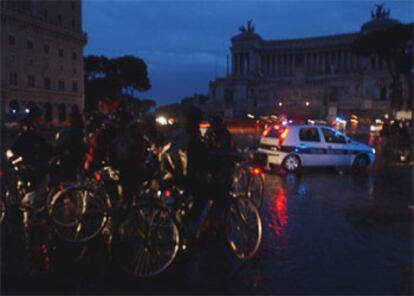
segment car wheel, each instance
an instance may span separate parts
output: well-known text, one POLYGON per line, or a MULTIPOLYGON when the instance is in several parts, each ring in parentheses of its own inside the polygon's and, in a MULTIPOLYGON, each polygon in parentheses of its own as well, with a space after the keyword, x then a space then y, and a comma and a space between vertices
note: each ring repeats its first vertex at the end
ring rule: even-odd
POLYGON ((290 173, 298 171, 298 168, 299 170, 301 164, 300 160, 298 156, 291 154, 293 155, 288 155, 283 161, 282 166, 286 171, 290 173))
POLYGON ((362 172, 366 171, 370 163, 368 156, 364 155, 360 155, 356 157, 353 163, 353 167, 356 172, 362 172))

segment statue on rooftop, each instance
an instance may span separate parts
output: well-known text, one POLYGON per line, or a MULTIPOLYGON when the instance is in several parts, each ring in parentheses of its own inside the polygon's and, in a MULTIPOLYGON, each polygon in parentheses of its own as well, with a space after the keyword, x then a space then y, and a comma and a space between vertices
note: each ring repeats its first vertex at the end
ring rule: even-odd
POLYGON ((381 4, 376 4, 376 8, 375 12, 373 11, 371 11, 371 15, 372 19, 384 19, 389 17, 390 13, 390 9, 386 10, 384 9, 384 5, 383 3, 381 4))
POLYGON ((252 19, 251 19, 247 21, 247 29, 245 25, 241 25, 239 28, 239 31, 242 33, 248 32, 249 33, 254 33, 254 26, 252 24, 252 19))

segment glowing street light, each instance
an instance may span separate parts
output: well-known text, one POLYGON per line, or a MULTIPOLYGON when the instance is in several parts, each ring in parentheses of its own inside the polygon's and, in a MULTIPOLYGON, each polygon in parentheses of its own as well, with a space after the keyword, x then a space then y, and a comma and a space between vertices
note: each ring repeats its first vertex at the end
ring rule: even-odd
POLYGON ((167 118, 163 116, 160 116, 156 118, 156 122, 161 125, 167 125, 168 123, 168 122, 167 118))
POLYGON ((278 104, 279 107, 282 107, 283 105, 282 101, 281 103, 280 101, 278 104))
POLYGON ((305 104, 307 107, 311 104, 310 103, 309 101, 306 101, 305 104))

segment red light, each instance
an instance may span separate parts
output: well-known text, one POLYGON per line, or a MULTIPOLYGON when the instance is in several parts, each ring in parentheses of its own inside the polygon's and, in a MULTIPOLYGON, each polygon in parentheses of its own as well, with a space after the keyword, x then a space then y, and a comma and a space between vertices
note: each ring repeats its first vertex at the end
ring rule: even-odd
POLYGON ((252 174, 256 175, 260 175, 262 172, 260 168, 256 167, 255 167, 251 169, 252 174))
POLYGON ((165 195, 168 199, 171 195, 171 191, 167 190, 165 191, 165 195))
POLYGON ((283 145, 283 143, 286 138, 288 134, 288 130, 289 131, 286 127, 286 129, 284 129, 282 133, 279 136, 279 145, 283 145))
POLYGON ((210 128, 210 123, 208 122, 201 122, 199 126, 199 128, 203 128, 207 129, 210 128))
POLYGON ((265 138, 266 137, 270 131, 271 129, 272 128, 268 128, 264 130, 262 134, 265 138))
POLYGON ((280 126, 278 125, 274 125, 274 129, 279 130, 280 128, 280 126))
POLYGON ((288 129, 286 129, 281 133, 280 137, 281 139, 285 139, 287 137, 288 133, 288 129))
POLYGON ((95 175, 95 179, 98 181, 100 181, 102 178, 101 174, 98 172, 96 172, 95 175))
POLYGON ((0 176, 3 177, 5 176, 5 173, 2 169, 0 172, 0 176))

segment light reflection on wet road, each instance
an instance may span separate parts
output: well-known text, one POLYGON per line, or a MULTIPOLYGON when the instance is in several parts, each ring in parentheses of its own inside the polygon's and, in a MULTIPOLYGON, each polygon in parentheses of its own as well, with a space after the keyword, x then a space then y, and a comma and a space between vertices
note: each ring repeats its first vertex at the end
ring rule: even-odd
POLYGON ((115 265, 101 261, 102 244, 95 242, 89 246, 89 253, 85 262, 74 263, 66 250, 61 256, 72 262, 70 272, 64 263, 56 273, 28 278, 21 267, 25 266, 22 243, 12 229, 2 229, 2 291, 8 293, 76 293, 113 294, 121 293, 136 294, 212 293, 227 294, 231 293, 276 294, 413 294, 413 212, 407 207, 413 204, 413 171, 411 166, 381 166, 372 170, 366 175, 355 175, 349 172, 321 169, 304 171, 301 175, 265 174, 265 199, 262 211, 264 238, 257 259, 244 263, 237 262, 220 242, 209 241, 191 250, 191 254, 182 258, 169 270, 157 279, 137 280, 124 275, 115 265))
MULTIPOLYGON (((139 280, 128 278, 112 265, 94 264, 93 254, 99 253, 99 244, 92 245, 88 261, 75 267, 73 273, 65 272, 44 277, 32 284, 31 293, 39 291, 82 293, 211 293, 300 294, 383 294, 412 293, 412 264, 413 254, 412 213, 407 206, 410 202, 410 168, 395 168, 387 173, 374 173, 357 176, 347 172, 343 173, 323 170, 303 172, 302 176, 278 174, 266 174, 265 202, 262 211, 264 239, 257 259, 241 264, 218 242, 208 242, 192 250, 192 254, 184 258, 161 277, 149 280, 139 280), (403 186, 392 188, 382 181, 383 177, 394 184, 403 186), (52 278, 59 283, 50 288, 52 278), (404 178, 395 183, 391 177, 404 178)), ((4 281, 12 270, 3 270, 3 287, 12 293, 19 283, 4 281)), ((3 256, 7 256, 11 246, 3 248, 3 256)))

